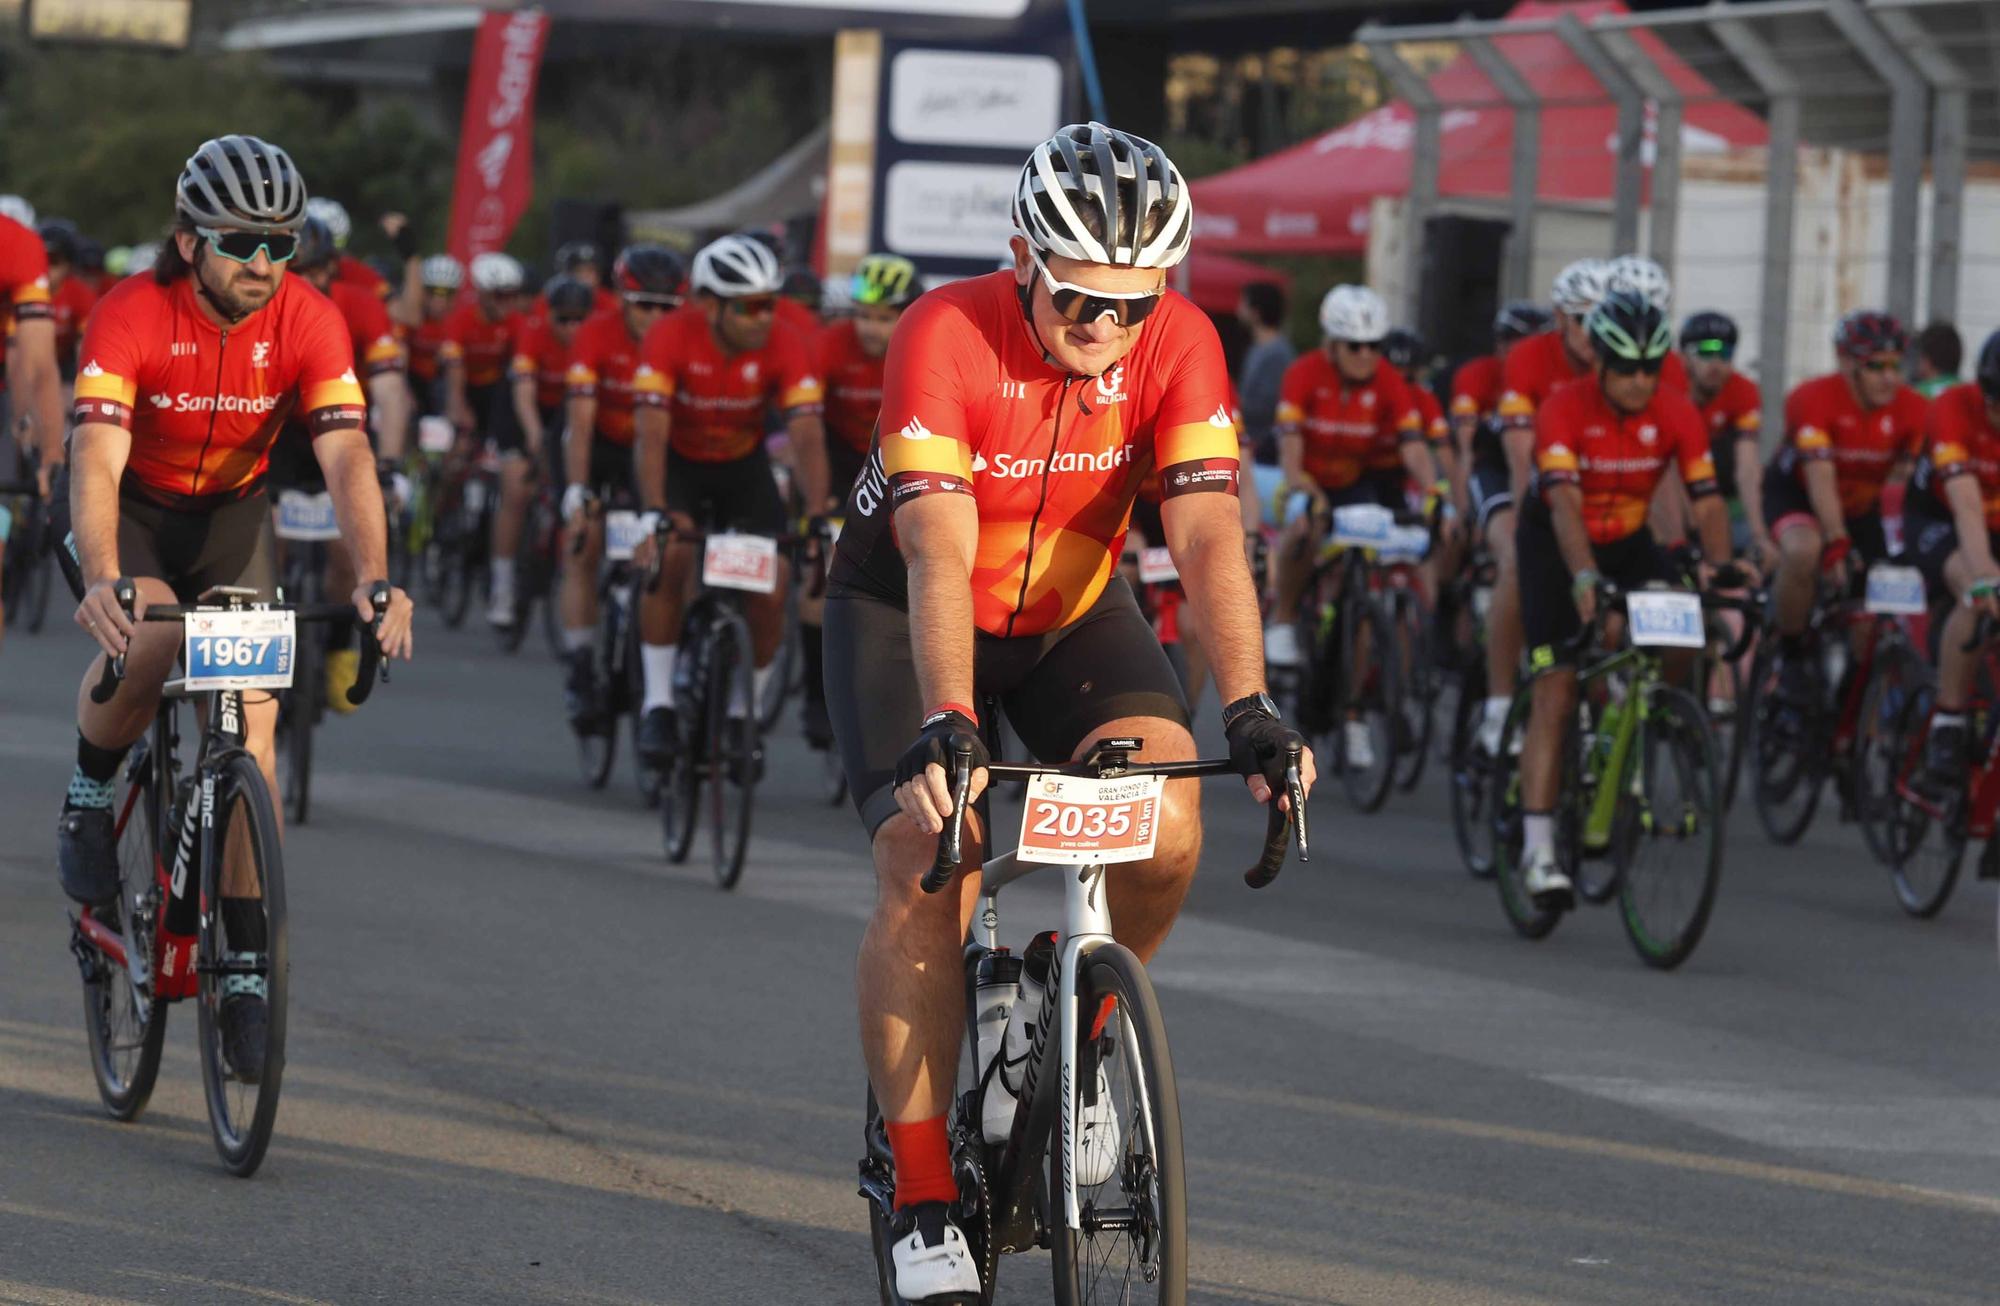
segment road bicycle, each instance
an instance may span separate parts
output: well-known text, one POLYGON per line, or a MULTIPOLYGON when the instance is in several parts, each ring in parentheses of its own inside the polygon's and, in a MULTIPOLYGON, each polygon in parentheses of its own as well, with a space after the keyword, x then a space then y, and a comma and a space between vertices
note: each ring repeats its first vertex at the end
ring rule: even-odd
MULTIPOLYGON (((215 1147, 228 1171, 245 1178, 257 1171, 271 1140, 282 1082, 288 1009, 288 920, 279 825, 263 773, 244 745, 244 693, 280 689, 291 677, 297 624, 353 619, 350 604, 261 603, 253 589, 215 586, 191 606, 150 606, 139 620, 183 624, 183 676, 166 683, 150 734, 133 747, 121 771, 113 808, 120 872, 120 892, 111 908, 83 908, 73 913, 71 947, 81 972, 91 1065, 102 1102, 113 1118, 130 1122, 143 1112, 156 1082, 170 1003, 195 998, 205 1101, 215 1147), (262 989, 268 1015, 260 1071, 232 1066, 222 1044, 222 1006, 228 997, 262 989), (195 757, 184 770, 180 755, 179 702, 199 699, 203 718, 195 757)), ((361 674, 347 696, 357 706, 369 696, 382 663, 376 631, 363 641, 361 674)), ((90 694, 94 702, 109 702, 125 672, 123 657, 109 660, 90 694)), ((117 599, 131 613, 137 591, 130 580, 119 580, 117 599)), ((373 592, 378 624, 390 598, 386 582, 373 592)))
MULTIPOLYGON (((324 630, 317 627, 298 631, 290 687, 279 692, 278 753, 283 762, 281 793, 286 820, 302 826, 309 820, 314 737, 327 708, 325 672, 326 643, 324 630)), ((341 537, 329 493, 280 490, 272 515, 272 528, 284 551, 279 590, 280 599, 316 607, 324 602, 327 550, 341 537)))
POLYGON ((0 614, 4 614, 8 626, 40 634, 46 621, 56 565, 53 555, 55 547, 49 505, 40 494, 37 476, 38 459, 33 451, 23 451, 21 463, 22 482, 0 486, 0 521, 11 518, 10 530, 0 531, 0 544, 4 544, 4 558, 0 558, 0 614))
POLYGON ((1489 682, 1484 631, 1493 596, 1497 565, 1483 546, 1476 549, 1463 572, 1447 581, 1440 605, 1465 624, 1467 638, 1449 640, 1458 685, 1448 744, 1448 788, 1454 832, 1464 866, 1476 878, 1489 878, 1493 875, 1492 763, 1477 743, 1489 682))
MULTIPOLYGON (((624 716, 633 718, 635 780, 642 802, 650 807, 659 800, 661 777, 637 752, 637 720, 644 693, 638 612, 641 593, 658 586, 658 563, 643 568, 632 565, 637 544, 644 534, 642 515, 628 508, 592 509, 602 513, 605 538, 604 558, 598 576, 599 615, 591 653, 598 700, 594 717, 575 726, 580 769, 590 788, 603 788, 614 765, 619 722, 624 716)), ((585 540, 580 530, 570 544, 573 552, 580 552, 585 540)))
MULTIPOLYGON (((1055 1300, 1061 1305, 1154 1303, 1181 1306, 1187 1301, 1187 1202, 1181 1118, 1163 1016, 1144 964, 1115 940, 1104 885, 1115 863, 1149 857, 1165 779, 1234 773, 1227 760, 1154 763, 1132 761, 1142 739, 1098 739, 1084 761, 1060 766, 991 764, 990 782, 1026 785, 1022 847, 984 862, 979 909, 964 954, 968 1050, 975 1068, 974 1086, 958 1098, 948 1122, 961 1193, 955 1214, 980 1271, 982 1304, 993 1301, 1000 1255, 1046 1246, 1052 1253, 1055 1300), (1038 1007, 1019 1013, 1035 1031, 1005 1141, 986 1143, 980 1073, 1001 1055, 993 1040, 993 1011, 981 1012, 981 985, 1013 958, 999 943, 998 893, 1008 884, 1042 869, 1061 875, 1065 888, 1061 927, 1031 943, 1023 962, 1047 964, 1038 1007), (1116 1155, 1084 1148, 1080 1121, 1088 1115, 1116 1123, 1116 1155)), ((895 1176, 885 1125, 869 1091, 859 1189, 868 1204, 881 1303, 899 1306, 892 1255, 895 1176)), ((1287 756, 1288 816, 1273 797, 1264 849, 1245 881, 1260 889, 1277 877, 1292 842, 1304 862, 1309 853, 1299 751, 1287 756)), ((971 771, 971 750, 953 756, 954 809, 921 887, 934 894, 957 880, 971 771)), ((1016 1013, 998 1012, 1002 1026, 1016 1013)))
MULTIPOLYGON (((1646 965, 1671 970, 1692 954, 1706 928, 1719 883, 1724 835, 1720 757, 1701 699, 1668 679, 1663 656, 1680 648, 1696 654, 1708 643, 1706 611, 1751 610, 1761 599, 1677 590, 1623 591, 1601 584, 1598 610, 1571 646, 1578 651, 1598 647, 1606 617, 1615 610, 1627 613, 1628 640, 1625 648, 1588 655, 1577 671, 1579 701, 1560 744, 1561 786, 1554 811, 1556 861, 1584 901, 1601 904, 1616 898, 1627 937, 1646 965)), ((1528 729, 1537 674, 1521 684, 1511 703, 1494 767, 1495 877, 1504 914, 1518 933, 1541 940, 1561 921, 1563 910, 1536 902, 1523 882, 1520 744, 1528 729)), ((1727 567, 1716 584, 1734 587, 1745 579, 1727 567)))

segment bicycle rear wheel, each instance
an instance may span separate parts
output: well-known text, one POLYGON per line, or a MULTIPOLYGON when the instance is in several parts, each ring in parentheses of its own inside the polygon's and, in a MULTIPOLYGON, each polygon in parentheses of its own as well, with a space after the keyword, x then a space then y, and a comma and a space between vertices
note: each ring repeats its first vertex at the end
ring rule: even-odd
POLYGON ((739 645, 738 627, 724 621, 711 625, 707 654, 708 737, 706 754, 709 772, 712 869, 719 887, 732 890, 741 879, 747 848, 757 774, 756 753, 759 743, 756 713, 731 714, 732 700, 748 707, 752 675, 749 648, 739 645))
MULTIPOLYGON (((1559 924, 1565 912, 1536 905, 1522 878, 1523 825, 1520 789, 1520 740, 1524 740, 1530 716, 1533 681, 1516 691, 1495 759, 1491 762, 1492 794, 1489 805, 1495 827, 1493 839, 1494 876, 1504 912, 1513 928, 1525 938, 1542 939, 1559 924)), ((1555 841, 1558 863, 1573 876, 1580 860, 1579 799, 1575 769, 1574 723, 1565 733, 1563 779, 1555 812, 1555 841)))
POLYGON ((200 1056, 206 1100, 215 1146, 227 1169, 242 1178, 254 1174, 266 1153, 275 1121, 284 1066, 288 989, 287 920, 282 861, 276 818, 260 771, 246 754, 226 761, 217 780, 217 812, 202 872, 203 901, 221 907, 204 913, 199 941, 199 979, 197 999, 200 1056), (223 1005, 230 999, 241 1001, 262 986, 266 1019, 260 1066, 254 1071, 233 1064, 223 1044, 223 1005), (232 932, 230 900, 250 903, 232 932))
POLYGON ((305 825, 309 818, 314 725, 318 715, 318 696, 324 692, 324 664, 317 634, 318 626, 300 631, 296 646, 292 685, 281 698, 279 729, 282 737, 285 766, 283 781, 283 801, 286 818, 295 825, 305 825))
POLYGON ((1906 798, 1902 786, 1920 769, 1936 688, 1926 679, 1905 700, 1891 750, 1898 762, 1890 780, 1893 809, 1886 827, 1891 885, 1900 906, 1910 915, 1924 920, 1936 915, 1948 901, 1961 870, 1968 840, 1963 794, 1936 815, 1906 798))
POLYGON ((1333 729, 1343 788, 1358 811, 1370 813, 1381 809, 1395 776, 1395 722, 1401 710, 1402 691, 1388 614, 1382 604, 1350 587, 1340 615, 1339 667, 1333 729), (1350 747, 1349 728, 1355 724, 1368 733, 1370 756, 1357 760, 1350 747))
POLYGON ((56 565, 52 550, 61 543, 50 537, 46 513, 38 509, 34 544, 30 556, 27 592, 24 598, 24 623, 29 633, 39 634, 44 628, 49 608, 56 565))
POLYGON ((1477 734, 1483 715, 1487 681, 1484 666, 1475 661, 1461 671, 1450 740, 1449 792, 1454 832, 1462 860, 1468 872, 1476 878, 1491 878, 1494 873, 1494 836, 1492 767, 1477 745, 1477 734))
POLYGON ((1393 634, 1399 669, 1400 709, 1392 723, 1396 753, 1396 786, 1402 793, 1414 790, 1421 781, 1429 758, 1440 682, 1432 650, 1430 609, 1414 589, 1396 592, 1391 604, 1395 619, 1393 634))
POLYGON ((1898 641, 1877 648, 1856 719, 1849 784, 1851 801, 1868 846, 1879 861, 1892 866, 1898 859, 1899 805, 1895 791, 1905 756, 1903 709, 1912 696, 1922 692, 1929 679, 1928 670, 1910 647, 1898 641))
POLYGON ((795 586, 788 591, 784 607, 784 626, 782 639, 767 679, 767 700, 755 704, 755 713, 760 729, 767 733, 775 730, 785 704, 794 690, 802 688, 802 672, 803 658, 800 648, 802 637, 798 606, 797 590, 795 586))
POLYGON ((1068 1157, 1061 1128, 1050 1135, 1050 1226, 1055 1299, 1059 1306, 1184 1306, 1186 1299, 1187 1214, 1181 1118, 1164 1022, 1150 980, 1138 958, 1112 942, 1092 950, 1081 963, 1075 1016, 1084 1027, 1060 1031, 1078 1042, 1078 1101, 1059 1115, 1080 1121, 1107 1112, 1116 1125, 1115 1152, 1084 1149, 1081 1124, 1075 1134, 1076 1158, 1068 1157), (1065 1173, 1075 1173, 1081 1229, 1068 1229, 1063 1209, 1065 1173), (1090 1028, 1108 998, 1116 1005, 1101 1034, 1093 1040, 1090 1028))
MULTIPOLYGON (((102 1102, 114 1120, 135 1120, 149 1102, 159 1069, 169 1004, 157 998, 152 982, 135 983, 131 970, 92 950, 86 962, 84 990, 85 1019, 93 1072, 102 1102)), ((129 954, 145 959, 145 972, 150 978, 159 898, 158 843, 155 821, 154 785, 147 744, 142 743, 128 760, 114 807, 121 885, 118 908, 100 919, 122 934, 129 954)))
POLYGON ((1714 904, 1721 869, 1723 837, 1720 770, 1714 738, 1698 700, 1677 686, 1657 685, 1652 689, 1641 729, 1635 775, 1638 803, 1617 847, 1621 917, 1630 941, 1648 966, 1670 970, 1685 961, 1700 941, 1714 904))
MULTIPOLYGON (((1777 691, 1780 660, 1773 640, 1767 639, 1758 650, 1741 714, 1748 733, 1747 756, 1752 797, 1761 824, 1772 841, 1785 846, 1796 843, 1810 823, 1818 805, 1827 771, 1823 747, 1823 732, 1814 724, 1814 713, 1782 701, 1777 691)), ((1816 705, 1825 702, 1823 671, 1816 656, 1806 656, 1804 682, 1810 685, 1810 701, 1816 705)))

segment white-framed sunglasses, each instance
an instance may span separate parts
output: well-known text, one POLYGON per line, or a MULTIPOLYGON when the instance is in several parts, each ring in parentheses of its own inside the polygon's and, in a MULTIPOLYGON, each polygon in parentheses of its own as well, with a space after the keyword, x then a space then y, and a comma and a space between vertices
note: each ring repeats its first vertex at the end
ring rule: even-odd
POLYGON ((1059 316, 1072 323, 1093 323, 1108 314, 1122 328, 1140 323, 1153 312, 1165 291, 1164 285, 1152 291, 1128 292, 1107 292, 1062 281, 1054 277, 1037 251, 1030 249, 1030 255, 1049 293, 1052 307, 1059 316))

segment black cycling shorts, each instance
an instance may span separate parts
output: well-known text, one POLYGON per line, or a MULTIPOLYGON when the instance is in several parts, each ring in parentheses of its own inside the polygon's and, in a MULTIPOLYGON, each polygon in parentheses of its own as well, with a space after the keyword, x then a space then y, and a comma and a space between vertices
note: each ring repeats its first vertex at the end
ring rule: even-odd
MULTIPOLYGON (((1036 761, 1063 763, 1108 723, 1123 717, 1160 717, 1187 727, 1190 717, 1178 678, 1124 580, 1114 577, 1094 604, 1072 624, 1041 635, 1007 639, 975 633, 975 695, 998 697, 1009 723, 1036 761)), ((844 587, 829 592, 824 619, 824 675, 829 712, 852 800, 870 836, 898 810, 893 794, 895 767, 920 732, 924 715, 935 705, 919 701, 907 611, 891 603, 844 587)))
POLYGON ((160 506, 129 492, 120 493, 118 541, 120 571, 127 577, 152 577, 166 581, 181 603, 193 603, 210 587, 227 585, 251 588, 266 600, 276 597, 276 567, 268 499, 261 490, 251 496, 190 512, 160 506))
MULTIPOLYGON (((1766 526, 1776 537, 1784 518, 1802 516, 1818 523, 1805 488, 1796 477, 1768 468, 1762 480, 1762 502, 1766 526)), ((1888 550, 1879 508, 1862 515, 1845 519, 1845 526, 1851 540, 1851 548, 1867 562, 1878 562, 1887 559, 1888 550)))
POLYGON ((836 502, 844 504, 867 461, 868 451, 858 451, 839 439, 829 436, 826 442, 828 470, 828 486, 830 495, 836 502))
MULTIPOLYGON (((591 440, 587 487, 606 503, 636 501, 636 472, 633 446, 614 444, 600 434, 591 440)), ((567 441, 566 433, 563 439, 550 439, 552 470, 555 475, 554 484, 566 486, 569 482, 566 463, 561 452, 567 441)))
MULTIPOLYGON (((495 452, 501 454, 526 453, 526 433, 515 406, 510 386, 496 387, 498 393, 484 427, 495 452)), ((559 429, 560 421, 552 422, 552 417, 560 418, 559 407, 539 409, 544 433, 544 443, 548 444, 548 432, 559 429)))
POLYGON ((1504 460, 1495 461, 1475 456, 1467 484, 1470 509, 1476 530, 1483 536, 1495 514, 1513 509, 1509 471, 1504 460))
POLYGON ((1365 470, 1358 484, 1365 487, 1369 496, 1367 500, 1401 513, 1410 512, 1411 506, 1408 490, 1410 477, 1406 468, 1399 464, 1395 467, 1365 470))
POLYGON ((787 533, 787 513, 777 487, 769 457, 761 448, 745 457, 725 462, 697 462, 668 450, 666 501, 669 512, 686 514, 699 529, 728 529, 775 538, 787 533))
MULTIPOLYGON (((1574 663, 1577 651, 1571 646, 1583 628, 1573 598, 1573 577, 1560 552, 1549 508, 1532 494, 1517 517, 1516 542, 1522 622, 1532 670, 1539 671, 1553 665, 1574 663)), ((1632 534, 1612 542, 1592 544, 1595 566, 1601 577, 1628 591, 1652 583, 1681 585, 1684 578, 1644 525, 1632 534)))

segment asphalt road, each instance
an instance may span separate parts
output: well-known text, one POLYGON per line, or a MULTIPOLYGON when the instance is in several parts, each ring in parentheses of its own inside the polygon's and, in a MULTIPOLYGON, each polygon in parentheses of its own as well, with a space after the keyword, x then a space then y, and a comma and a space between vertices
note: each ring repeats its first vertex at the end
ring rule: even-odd
MULTIPOLYGON (((742 889, 718 893, 703 865, 667 866, 624 759, 606 792, 581 788, 548 654, 499 655, 482 632, 449 633, 422 624, 418 658, 362 712, 325 731, 314 819, 287 842, 293 949, 291 1042, 277 1137, 260 1174, 244 1183, 218 1169, 203 1116, 188 1006, 173 1011, 159 1091, 139 1124, 105 1119, 89 1072, 50 830, 73 757, 72 699, 86 650, 72 629, 9 637, 0 654, 0 1092, 0 1302, 869 1303, 876 1292, 854 1166, 862 1140, 850 968, 872 887, 852 813, 825 805, 802 747, 776 745, 742 889)), ((1715 920, 1697 956, 1672 976, 1642 968, 1610 911, 1586 909, 1539 945, 1513 936, 1490 889, 1459 871, 1436 785, 1373 817, 1355 817, 1330 785, 1315 801, 1317 856, 1257 894, 1238 878, 1262 828, 1259 812, 1221 783, 1209 792, 1208 858, 1181 926, 1157 966, 1187 1118, 1195 1299, 1205 1303, 1978 1303, 2000 1296, 2000 992, 1993 885, 1969 882, 1937 921, 1906 920, 1852 830, 1823 820, 1798 849, 1775 849, 1740 815, 1715 920)), ((1046 1257, 1004 1263, 1001 1301, 1048 1301, 1046 1257)), ((1054 897, 1027 884, 1010 892, 1010 936, 1052 923, 1054 897)))

